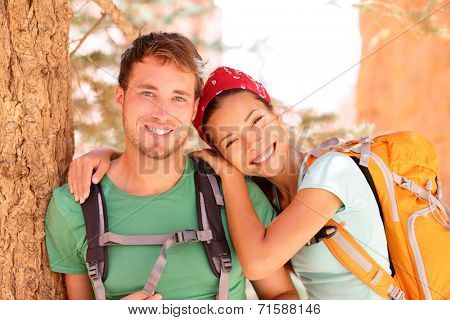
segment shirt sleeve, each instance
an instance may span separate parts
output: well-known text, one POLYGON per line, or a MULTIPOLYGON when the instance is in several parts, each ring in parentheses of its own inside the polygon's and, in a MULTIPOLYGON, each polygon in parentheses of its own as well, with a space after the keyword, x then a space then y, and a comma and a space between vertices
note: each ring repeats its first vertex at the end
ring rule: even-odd
POLYGON ((307 170, 305 175, 299 186, 299 190, 310 188, 324 189, 332 193, 342 201, 345 210, 351 206, 354 200, 353 198, 360 193, 351 192, 355 187, 361 185, 361 176, 362 174, 357 166, 350 157, 334 152, 329 152, 316 160, 307 170))
POLYGON ((52 271, 61 273, 78 274, 86 274, 87 270, 84 258, 81 252, 81 247, 82 241, 77 239, 74 233, 79 233, 80 228, 80 224, 84 224, 84 218, 82 217, 81 208, 67 193, 67 187, 63 187, 54 190, 53 195, 49 204, 47 211, 45 227, 47 251, 50 263, 50 267, 52 271))
POLYGON ((253 181, 247 180, 247 187, 254 209, 262 223, 267 227, 268 224, 276 218, 276 212, 266 197, 263 192, 253 181))

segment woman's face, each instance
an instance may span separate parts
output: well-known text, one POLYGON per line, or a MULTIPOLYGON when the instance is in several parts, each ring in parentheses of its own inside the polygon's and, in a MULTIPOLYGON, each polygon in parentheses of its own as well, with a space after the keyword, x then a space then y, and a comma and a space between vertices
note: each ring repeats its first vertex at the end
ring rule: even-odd
POLYGON ((218 108, 213 113, 206 124, 206 130, 210 137, 213 144, 224 157, 244 174, 253 176, 270 177, 279 174, 287 161, 289 146, 286 133, 280 122, 278 117, 251 93, 245 90, 222 99, 218 108))

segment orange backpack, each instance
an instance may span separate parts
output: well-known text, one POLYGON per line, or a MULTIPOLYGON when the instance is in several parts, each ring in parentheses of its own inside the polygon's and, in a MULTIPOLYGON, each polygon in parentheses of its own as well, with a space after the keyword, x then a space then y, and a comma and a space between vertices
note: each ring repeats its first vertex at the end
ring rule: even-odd
POLYGON ((421 135, 411 132, 399 132, 380 136, 373 139, 366 137, 361 139, 344 142, 336 138, 327 140, 317 149, 308 154, 305 162, 307 168, 319 157, 329 151, 334 151, 350 156, 359 166, 371 187, 378 204, 385 228, 393 276, 389 275, 342 226, 331 219, 319 233, 323 236, 316 241, 323 240, 332 254, 352 273, 381 296, 394 299, 450 299, 450 209, 442 203, 442 189, 438 178, 439 164, 437 155, 432 144, 421 135))

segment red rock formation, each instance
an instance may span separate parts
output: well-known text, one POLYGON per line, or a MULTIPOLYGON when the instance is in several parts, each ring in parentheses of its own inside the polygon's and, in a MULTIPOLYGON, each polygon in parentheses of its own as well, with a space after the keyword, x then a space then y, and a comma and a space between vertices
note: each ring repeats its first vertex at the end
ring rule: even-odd
POLYGON ((441 173, 445 201, 450 204, 450 41, 448 31, 450 16, 450 4, 448 0, 437 2, 426 11, 427 5, 432 1, 407 0, 397 0, 393 1, 371 1, 380 4, 367 11, 365 6, 360 10, 360 27, 362 38, 362 59, 383 46, 361 64, 357 89, 356 103, 359 121, 373 122, 376 126, 376 133, 395 130, 413 130, 421 132, 433 142, 438 152, 441 163, 441 173), (390 41, 420 19, 420 14, 429 14, 443 4, 443 8, 394 40, 390 41))

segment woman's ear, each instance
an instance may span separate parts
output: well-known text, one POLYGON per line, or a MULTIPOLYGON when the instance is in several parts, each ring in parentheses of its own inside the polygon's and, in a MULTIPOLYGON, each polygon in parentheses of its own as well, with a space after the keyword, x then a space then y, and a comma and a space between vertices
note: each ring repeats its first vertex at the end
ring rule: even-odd
POLYGON ((115 89, 115 104, 118 109, 121 113, 123 113, 123 109, 125 94, 126 91, 125 90, 122 86, 118 85, 117 85, 115 89))

